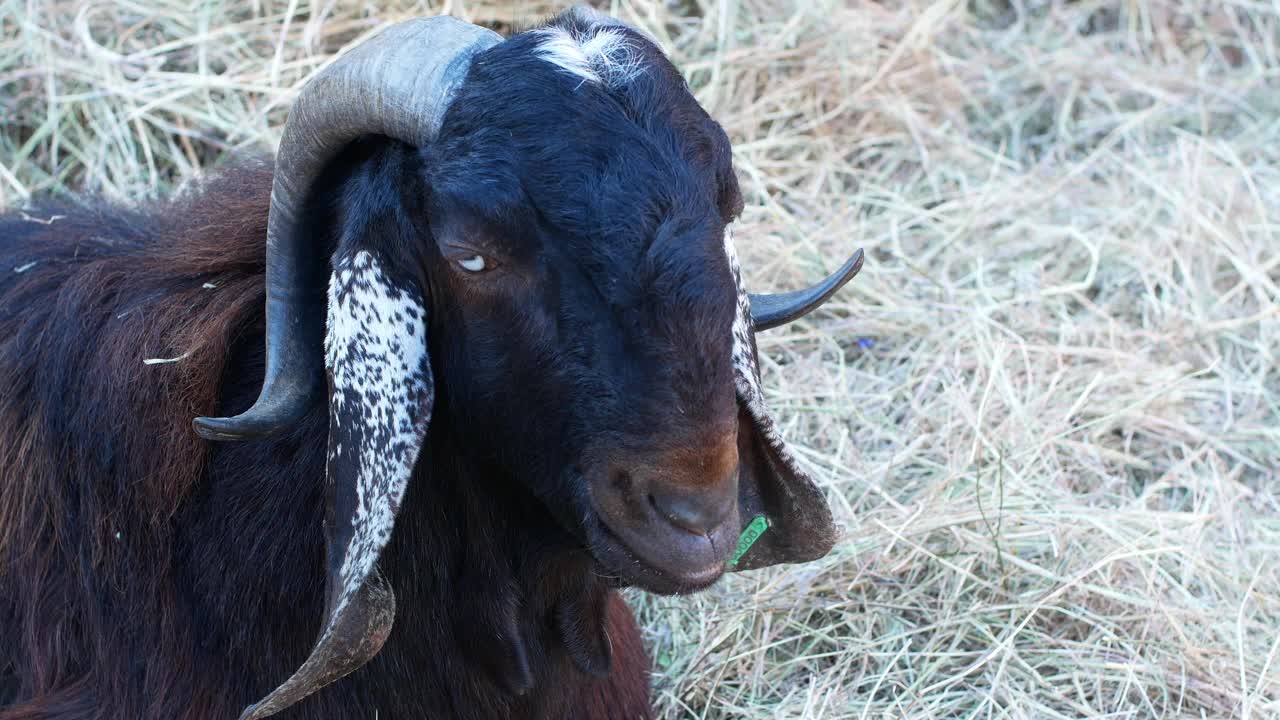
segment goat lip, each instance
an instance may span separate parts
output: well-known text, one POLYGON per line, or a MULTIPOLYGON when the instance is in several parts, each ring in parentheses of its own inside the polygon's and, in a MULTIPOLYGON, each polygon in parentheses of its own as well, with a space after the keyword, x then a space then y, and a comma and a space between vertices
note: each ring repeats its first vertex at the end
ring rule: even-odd
MULTIPOLYGON (((612 529, 597 515, 588 526, 589 550, 608 571, 615 574, 626 584, 634 585, 656 594, 685 594, 699 591, 708 587, 718 580, 726 570, 727 557, 714 557, 706 564, 691 570, 671 568, 648 559, 612 529)), ((718 529, 713 533, 719 536, 724 534, 718 529)), ((718 541, 715 555, 720 555, 719 545, 718 541)))
POLYGON ((687 573, 682 576, 681 581, 686 585, 698 589, 708 586, 716 581, 725 572, 725 563, 722 561, 692 572, 687 573))

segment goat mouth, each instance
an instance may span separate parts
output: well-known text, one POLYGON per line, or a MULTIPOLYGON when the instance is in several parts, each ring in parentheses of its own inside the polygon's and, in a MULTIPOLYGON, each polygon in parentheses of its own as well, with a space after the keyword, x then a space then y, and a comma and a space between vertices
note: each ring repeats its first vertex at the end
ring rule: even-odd
POLYGON ((715 583, 725 573, 727 558, 721 558, 701 567, 686 571, 677 571, 662 567, 644 558, 642 554, 610 528, 598 514, 593 513, 586 529, 588 550, 609 575, 616 577, 623 585, 633 585, 657 594, 687 594, 700 591, 715 583))

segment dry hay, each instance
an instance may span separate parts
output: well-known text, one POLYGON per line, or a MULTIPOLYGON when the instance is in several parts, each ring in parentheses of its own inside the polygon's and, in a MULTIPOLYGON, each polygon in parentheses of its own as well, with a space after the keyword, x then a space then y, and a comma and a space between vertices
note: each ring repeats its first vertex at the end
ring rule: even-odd
MULTIPOLYGON (((1252 0, 890 1, 679 0, 655 4, 619 0, 608 10, 658 37, 731 137, 748 207, 737 236, 754 289, 788 288, 832 269, 856 244, 869 250, 863 277, 812 318, 762 336, 767 389, 803 459, 827 488, 847 538, 822 562, 735 577, 696 598, 634 597, 657 664, 656 699, 664 718, 1280 717, 1280 239, 1280 8, 1252 0)), ((342 2, 0 2, 0 204, 20 205, 31 193, 85 187, 132 199, 199 175, 228 153, 275 142, 295 88, 339 49, 398 19, 441 9, 342 2)), ((443 9, 500 28, 527 23, 552 8, 544 2, 505 4, 453 1, 443 9)))

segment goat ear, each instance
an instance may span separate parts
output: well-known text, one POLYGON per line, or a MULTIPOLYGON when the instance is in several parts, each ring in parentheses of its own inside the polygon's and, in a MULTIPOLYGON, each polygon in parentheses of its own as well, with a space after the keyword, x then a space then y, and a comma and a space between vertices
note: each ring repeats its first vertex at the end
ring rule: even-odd
POLYGON ((797 465, 768 416, 756 417, 749 403, 740 396, 739 457, 740 461, 739 506, 743 524, 742 534, 752 539, 740 542, 738 557, 731 570, 749 570, 776 564, 808 562, 823 557, 834 545, 836 532, 826 500, 819 488, 797 465), (762 516, 768 525, 751 527, 762 516))
POLYGON ((327 595, 325 621, 317 644, 301 668, 266 698, 245 710, 241 720, 268 717, 360 667, 377 653, 389 635, 395 612, 395 595, 378 570, 377 561, 392 532, 393 523, 425 439, 433 402, 433 380, 427 352, 425 302, 414 283, 391 277, 378 253, 364 248, 342 251, 335 257, 329 289, 325 354, 330 420, 326 473, 327 595))
POLYGON ((737 287, 738 299, 733 329, 733 359, 736 393, 739 406, 739 503, 744 541, 740 543, 732 570, 748 570, 776 564, 806 562, 822 557, 833 547, 837 535, 825 497, 813 481, 799 466, 778 430, 765 404, 759 378, 757 351, 751 319, 750 299, 741 280, 741 273, 730 230, 725 228, 725 249, 737 287), (760 533, 760 516, 767 524, 767 529, 760 533))

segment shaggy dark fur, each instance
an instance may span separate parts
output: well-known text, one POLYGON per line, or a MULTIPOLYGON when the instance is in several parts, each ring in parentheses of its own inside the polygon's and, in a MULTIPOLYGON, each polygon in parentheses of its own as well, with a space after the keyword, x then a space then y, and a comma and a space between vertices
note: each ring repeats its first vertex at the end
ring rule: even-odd
MULTIPOLYGON (((270 690, 306 658, 322 615, 323 586, 320 479, 323 475, 324 407, 288 438, 224 446, 200 441, 189 428, 191 416, 240 410, 251 402, 262 380, 262 263, 270 169, 261 165, 225 174, 196 198, 137 214, 60 206, 0 221, 0 545, 0 718, 231 718, 270 690), (177 357, 177 362, 145 365, 143 359, 177 357)), ((597 717, 648 717, 646 661, 629 609, 592 572, 592 562, 517 484, 491 479, 457 455, 436 453, 418 470, 382 565, 400 600, 396 631, 376 659, 346 680, 308 699, 281 717, 597 717), (571 654, 591 662, 590 640, 557 621, 571 608, 595 606, 606 613, 613 647, 612 670, 600 680, 575 669, 571 654), (431 482, 433 476, 470 478, 467 483, 431 482)), ((460 441, 446 423, 433 425, 431 445, 445 448, 460 441)))
MULTIPOLYGON (((535 37, 522 34, 479 56, 433 147, 412 148, 377 138, 354 144, 322 179, 303 216, 323 258, 351 243, 374 248, 430 297, 429 344, 438 385, 434 421, 380 565, 397 596, 395 628, 374 661, 281 714, 283 718, 648 718, 647 661, 631 614, 612 588, 626 581, 667 592, 690 589, 627 560, 602 573, 601 552, 628 558, 593 520, 584 478, 600 448, 697 450, 709 429, 735 438, 738 419, 730 364, 735 291, 722 242, 724 227, 741 208, 725 134, 695 103, 677 74, 656 49, 635 40, 648 69, 623 89, 594 88, 530 58, 535 37), (449 253, 478 251, 503 259, 502 271, 481 279, 460 276, 449 253)), ((182 199, 135 211, 55 204, 0 219, 0 720, 233 718, 288 677, 308 655, 323 615, 326 414, 322 399, 300 425, 270 441, 219 444, 200 441, 190 428, 192 417, 240 413, 255 399, 263 377, 264 242, 271 177, 269 165, 236 168, 182 199)))

